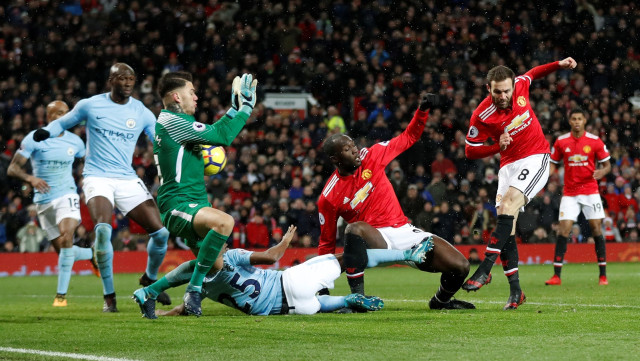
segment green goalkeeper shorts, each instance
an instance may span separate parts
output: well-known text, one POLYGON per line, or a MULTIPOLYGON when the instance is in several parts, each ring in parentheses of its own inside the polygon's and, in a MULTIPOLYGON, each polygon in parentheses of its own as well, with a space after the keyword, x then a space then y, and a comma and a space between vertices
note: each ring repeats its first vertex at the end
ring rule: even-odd
POLYGON ((187 245, 193 250, 198 248, 201 238, 195 231, 194 224, 193 222, 198 211, 205 207, 210 207, 209 203, 179 203, 166 212, 162 213, 162 222, 172 235, 182 237, 187 245))

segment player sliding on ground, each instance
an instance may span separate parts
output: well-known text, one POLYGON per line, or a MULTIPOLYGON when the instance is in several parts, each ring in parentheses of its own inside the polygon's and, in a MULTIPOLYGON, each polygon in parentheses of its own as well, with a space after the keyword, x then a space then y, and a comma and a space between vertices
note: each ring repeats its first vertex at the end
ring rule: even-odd
MULTIPOLYGON (((291 225, 280 243, 263 252, 254 252, 241 249, 228 250, 224 248, 203 284, 203 296, 239 310, 249 315, 314 314, 320 312, 330 312, 347 307, 359 310, 375 311, 381 309, 384 304, 380 298, 355 293, 345 296, 316 295, 319 290, 325 288, 333 288, 334 280, 338 278, 343 270, 342 255, 329 254, 316 257, 284 271, 257 268, 253 265, 273 265, 284 255, 294 235, 296 227, 291 225)), ((158 315, 176 315, 185 314, 184 304, 169 311, 155 310, 155 301, 153 297, 168 288, 182 284, 191 277, 196 260, 184 263, 150 286, 136 290, 133 297, 140 307, 144 317, 154 319, 158 315)), ((415 247, 406 251, 392 250, 368 250, 369 256, 368 267, 374 267, 381 263, 398 262, 410 262, 422 265, 433 250, 433 243, 431 239, 426 239, 415 247)))

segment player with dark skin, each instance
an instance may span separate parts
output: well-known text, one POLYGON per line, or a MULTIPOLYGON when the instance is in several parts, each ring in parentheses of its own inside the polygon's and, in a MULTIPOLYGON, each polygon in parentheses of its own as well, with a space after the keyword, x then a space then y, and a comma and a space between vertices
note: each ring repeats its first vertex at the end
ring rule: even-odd
MULTIPOLYGON (((118 104, 124 104, 128 102, 133 90, 136 80, 135 72, 129 65, 122 63, 116 63, 111 69, 108 81, 111 88, 110 96, 112 101, 118 104)), ((152 233, 164 227, 161 221, 159 212, 154 200, 146 200, 130 211, 127 216, 144 228, 147 233, 152 233)), ((113 204, 106 198, 101 196, 97 196, 90 199, 87 204, 92 220, 94 224, 103 223, 111 223, 113 208, 113 204)))
POLYGON ((420 270, 433 273, 441 272, 440 287, 428 304, 431 309, 471 309, 476 308, 470 303, 452 298, 462 285, 469 272, 469 261, 447 241, 435 235, 415 227, 409 223, 392 189, 391 184, 384 171, 388 163, 415 143, 423 133, 428 117, 429 109, 439 103, 438 97, 432 94, 425 94, 421 96, 420 104, 407 128, 399 135, 386 142, 377 143, 368 148, 359 149, 351 138, 343 134, 333 134, 324 141, 323 150, 337 170, 330 176, 318 201, 318 205, 321 228, 321 238, 319 244, 319 254, 331 253, 335 251, 335 229, 338 218, 342 217, 348 224, 345 231, 344 242, 344 260, 347 277, 352 293, 364 294, 364 269, 369 259, 365 249, 387 249, 404 250, 411 249, 425 239, 431 238, 434 244, 433 251, 428 254, 426 262, 415 266, 420 270))
MULTIPOLYGON (((586 118, 581 112, 576 112, 571 114, 569 122, 571 126, 571 133, 576 138, 582 137, 585 133, 586 118)), ((601 163, 602 167, 594 171, 593 176, 594 180, 600 180, 611 171, 611 162, 608 160, 601 163)), ((592 236, 597 237, 602 235, 602 227, 601 229, 602 219, 589 219, 588 222, 592 232, 592 236)), ((559 220, 559 233, 565 237, 568 237, 574 222, 571 220, 559 220)), ((556 172, 557 165, 551 162, 550 167, 550 173, 553 174, 556 172)))
MULTIPOLYGON (((145 131, 148 137, 153 137, 155 121, 153 114, 138 100, 131 96, 136 82, 136 72, 126 63, 116 63, 111 66, 107 83, 110 89, 108 93, 100 94, 79 101, 71 112, 44 128, 36 130, 33 137, 36 142, 44 140, 64 129, 75 125, 83 121, 87 121, 87 154, 85 162, 83 190, 85 194, 90 215, 95 225, 96 243, 95 247, 103 281, 105 304, 103 312, 117 312, 113 286, 112 267, 113 249, 111 243, 111 223, 114 207, 141 226, 150 235, 147 251, 149 257, 146 271, 139 280, 141 285, 148 285, 154 282, 165 254, 169 233, 162 223, 158 208, 152 196, 130 166, 132 154, 140 132, 145 131), (96 155, 104 153, 104 157, 96 155)), ((170 298, 166 293, 157 298, 162 304, 171 304, 170 298)))
MULTIPOLYGON (((29 159, 22 156, 17 152, 7 170, 8 175, 19 178, 28 183, 34 188, 43 193, 47 193, 50 189, 49 184, 44 180, 33 175, 28 174, 23 168, 26 163, 29 159)), ((72 218, 64 218, 59 224, 60 236, 50 242, 58 254, 61 248, 71 248, 73 245, 73 237, 75 230, 78 226, 79 222, 72 218)), ((53 101, 46 106, 46 118, 48 123, 60 117, 68 112, 69 108, 65 102, 59 101, 53 101)))
MULTIPOLYGON (((433 240, 435 246, 430 260, 419 267, 421 270, 433 273, 448 273, 452 272, 456 273, 465 274, 469 274, 469 264, 462 254, 457 250, 447 241, 439 237, 434 235, 433 240)), ((336 168, 341 176, 349 176, 354 174, 357 169, 361 166, 361 161, 358 148, 350 137, 343 134, 341 134, 333 140, 330 150, 329 158, 336 168)), ((365 222, 360 221, 349 224, 346 228, 345 232, 355 234, 363 238, 366 242, 368 248, 375 249, 388 249, 388 245, 378 230, 365 222)))
MULTIPOLYGON (((597 182, 609 173, 611 169, 610 154, 597 136, 587 133, 585 128, 587 120, 584 111, 575 109, 570 112, 569 123, 571 127, 570 137, 564 136, 559 138, 554 145, 553 155, 561 160, 557 163, 564 165, 565 190, 560 206, 560 214, 558 236, 554 258, 554 276, 544 284, 548 285, 561 285, 560 277, 568 238, 575 221, 580 213, 583 213, 589 224, 594 241, 598 264, 600 269, 600 285, 607 285, 608 281, 606 277, 606 247, 602 232, 602 221, 605 216, 600 195, 597 190, 597 182), (585 148, 590 149, 585 157, 590 161, 577 163, 570 160, 573 154, 582 155, 585 148), (575 173, 587 167, 592 161, 596 165, 591 174, 588 170, 583 173, 575 173), (569 141, 574 144, 568 153, 564 152, 565 146, 569 141), (576 187, 580 187, 580 191, 577 195, 576 187), (597 168, 598 163, 602 166, 597 168)), ((554 174, 558 166, 553 159, 550 165, 550 173, 554 174)))

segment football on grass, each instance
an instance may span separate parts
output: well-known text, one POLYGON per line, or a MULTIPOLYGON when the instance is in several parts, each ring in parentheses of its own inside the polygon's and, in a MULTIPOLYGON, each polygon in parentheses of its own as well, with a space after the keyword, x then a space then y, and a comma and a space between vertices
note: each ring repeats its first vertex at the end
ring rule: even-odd
POLYGON ((204 165, 204 175, 213 175, 217 174, 225 167, 227 160, 226 152, 223 147, 219 146, 205 145, 201 145, 204 165))

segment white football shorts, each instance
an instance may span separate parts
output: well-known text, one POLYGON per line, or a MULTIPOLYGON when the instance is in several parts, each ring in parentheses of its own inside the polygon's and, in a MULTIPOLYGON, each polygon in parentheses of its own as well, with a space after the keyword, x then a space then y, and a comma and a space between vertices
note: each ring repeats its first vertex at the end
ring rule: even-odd
MULTIPOLYGON (((498 175, 498 186, 496 196, 496 207, 500 206, 502 198, 511 186, 521 191, 525 196, 525 205, 529 203, 534 196, 543 189, 547 182, 549 177, 549 154, 536 154, 516 161, 500 168, 498 175)), ((524 206, 520 211, 524 211, 524 206)))
POLYGON ((147 200, 154 199, 140 178, 128 179, 116 179, 101 177, 96 177, 90 176, 83 179, 83 189, 87 203, 92 197, 101 196, 106 198, 114 205, 125 215, 140 204, 147 200))
POLYGON ((80 198, 77 193, 70 193, 55 199, 48 203, 36 204, 36 208, 38 213, 38 218, 41 228, 45 230, 49 241, 58 238, 60 235, 58 225, 64 218, 71 218, 80 221, 81 219, 80 208, 79 204, 80 198))
POLYGON ((433 234, 425 231, 410 224, 406 224, 398 228, 390 227, 376 228, 382 235, 388 246, 388 249, 399 250, 405 250, 410 249, 417 244, 421 242, 426 238, 433 236, 433 234))
POLYGON ((308 315, 317 313, 320 309, 320 303, 316 297, 316 293, 323 288, 333 289, 335 280, 340 276, 341 270, 340 265, 334 254, 328 254, 315 257, 303 263, 287 269, 283 272, 282 277, 283 287, 289 308, 289 314, 297 314, 308 315))
POLYGON ((559 210, 559 220, 569 220, 576 221, 581 211, 587 220, 596 219, 604 219, 605 215, 600 194, 593 194, 589 195, 567 196, 562 197, 559 210))

